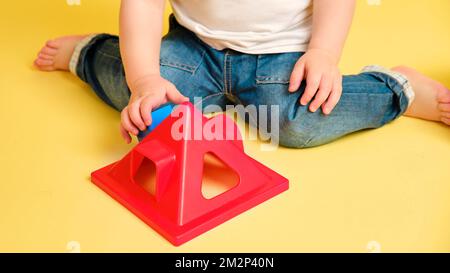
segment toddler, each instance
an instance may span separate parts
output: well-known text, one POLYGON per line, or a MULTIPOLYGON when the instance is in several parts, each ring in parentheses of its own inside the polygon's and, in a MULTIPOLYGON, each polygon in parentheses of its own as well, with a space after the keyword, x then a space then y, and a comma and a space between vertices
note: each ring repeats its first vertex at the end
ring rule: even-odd
POLYGON ((280 144, 289 147, 309 147, 324 144, 352 132, 368 128, 377 128, 403 115, 450 124, 450 91, 441 84, 410 68, 399 66, 389 70, 378 66, 368 66, 357 75, 341 76, 338 65, 354 12, 355 0, 170 0, 174 14, 170 18, 170 32, 161 40, 165 0, 122 0, 120 15, 120 37, 107 34, 99 34, 67 36, 49 40, 39 52, 34 64, 40 69, 46 71, 63 70, 70 71, 88 84, 104 102, 121 112, 121 134, 128 143, 132 136, 146 129, 151 123, 150 112, 167 103, 181 103, 199 96, 204 106, 215 104, 223 108, 227 105, 277 105, 280 111, 278 123, 280 144))

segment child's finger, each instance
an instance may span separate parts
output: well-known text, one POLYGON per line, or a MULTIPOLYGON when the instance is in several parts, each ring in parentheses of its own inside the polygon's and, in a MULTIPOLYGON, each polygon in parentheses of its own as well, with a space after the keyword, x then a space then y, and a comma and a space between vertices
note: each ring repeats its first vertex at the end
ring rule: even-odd
POLYGON ((321 80, 320 84, 319 89, 314 98, 314 99, 310 105, 309 109, 311 112, 315 112, 326 100, 330 94, 332 87, 332 81, 329 76, 324 75, 321 80))
POLYGON ((300 101, 301 104, 304 105, 308 104, 311 100, 317 91, 320 83, 321 77, 321 73, 308 73, 306 83, 307 81, 307 84, 304 93, 301 98, 300 101))
POLYGON ((330 95, 324 105, 322 109, 323 113, 327 115, 330 114, 337 104, 341 96, 342 92, 342 76, 339 76, 334 82, 333 88, 330 95))
POLYGON ((292 72, 290 77, 288 90, 289 92, 293 92, 297 91, 304 77, 304 64, 302 61, 298 61, 295 65, 292 72))
POLYGON ((137 135, 139 133, 138 129, 134 126, 130 119, 129 115, 128 106, 124 108, 121 113, 121 117, 122 125, 126 131, 132 133, 133 135, 137 135))
POLYGON ((169 85, 166 92, 168 100, 169 100, 174 103, 182 103, 190 100, 189 99, 189 98, 181 94, 175 86, 176 85, 170 84, 172 85, 169 85))
POLYGON ((144 131, 146 128, 145 124, 141 116, 140 108, 141 100, 137 100, 128 106, 128 110, 129 116, 133 124, 142 131, 144 131))
POLYGON ((131 143, 131 139, 132 140, 129 134, 125 128, 123 126, 121 122, 120 127, 120 131, 122 136, 126 142, 127 144, 131 143))
POLYGON ((154 107, 154 104, 152 100, 152 97, 148 96, 144 98, 141 103, 140 106, 141 115, 143 119, 146 126, 150 126, 152 122, 151 112, 154 107))

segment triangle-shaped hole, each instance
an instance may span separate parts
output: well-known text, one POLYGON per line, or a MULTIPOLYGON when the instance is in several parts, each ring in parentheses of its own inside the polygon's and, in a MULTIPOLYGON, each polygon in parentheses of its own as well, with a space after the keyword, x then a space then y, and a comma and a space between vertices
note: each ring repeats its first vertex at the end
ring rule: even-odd
POLYGON ((144 157, 134 177, 135 182, 139 184, 141 186, 149 193, 154 196, 155 196, 156 190, 156 167, 152 160, 147 159, 149 158, 144 157))
POLYGON ((236 186, 239 182, 239 175, 215 155, 209 152, 204 155, 203 177, 201 190, 203 195, 206 199, 211 199, 231 189, 236 186))

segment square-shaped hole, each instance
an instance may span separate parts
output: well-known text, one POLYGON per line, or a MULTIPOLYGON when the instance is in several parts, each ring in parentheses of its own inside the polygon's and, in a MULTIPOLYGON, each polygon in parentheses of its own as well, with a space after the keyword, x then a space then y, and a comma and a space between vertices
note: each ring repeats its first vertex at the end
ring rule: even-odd
POLYGON ((135 174, 134 179, 134 181, 144 188, 147 192, 154 196, 155 196, 156 192, 156 182, 157 176, 156 167, 153 161, 145 157, 144 157, 138 169, 135 174))

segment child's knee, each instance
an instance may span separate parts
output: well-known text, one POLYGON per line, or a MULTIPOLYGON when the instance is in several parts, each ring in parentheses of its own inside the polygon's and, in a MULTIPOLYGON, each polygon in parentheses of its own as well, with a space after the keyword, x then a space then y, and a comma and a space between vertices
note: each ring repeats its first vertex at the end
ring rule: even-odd
POLYGON ((283 122, 280 126, 279 139, 279 143, 281 146, 293 148, 307 148, 317 146, 324 144, 328 142, 334 138, 329 132, 333 132, 332 127, 327 129, 326 123, 319 122, 321 118, 313 118, 314 120, 309 119, 306 114, 303 119, 288 120, 283 122))

